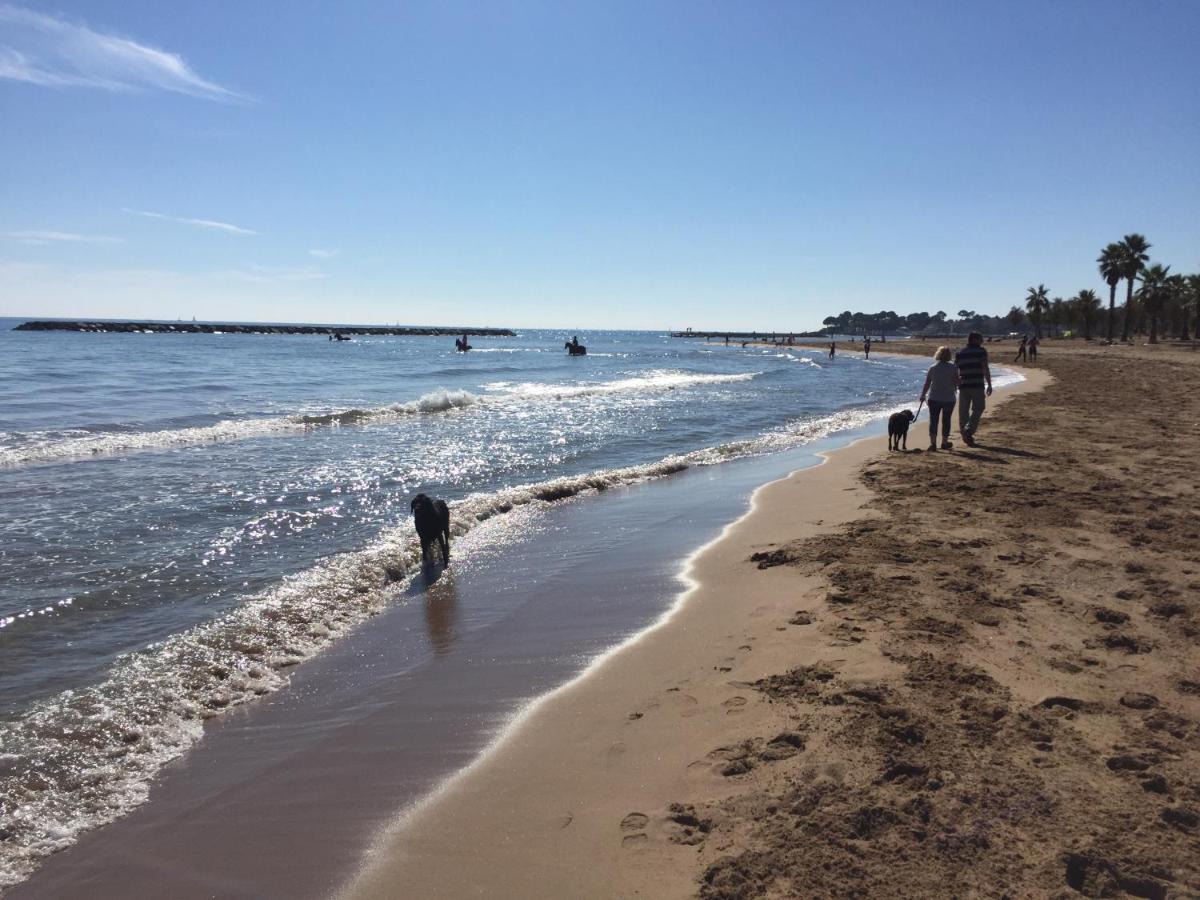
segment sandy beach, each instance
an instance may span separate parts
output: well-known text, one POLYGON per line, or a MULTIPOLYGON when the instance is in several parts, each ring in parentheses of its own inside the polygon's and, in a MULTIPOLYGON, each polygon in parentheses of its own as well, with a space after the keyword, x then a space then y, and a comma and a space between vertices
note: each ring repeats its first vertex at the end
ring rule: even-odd
MULTIPOLYGON (((1200 433, 1200 360, 1190 353, 1162 348, 1067 348, 1051 343, 1022 386, 994 396, 976 449, 888 455, 882 434, 832 454, 825 464, 759 489, 751 511, 690 561, 691 589, 666 621, 544 700, 494 750, 392 828, 344 896, 711 897, 794 896, 1186 896, 1200 889, 1196 723, 1200 715, 1200 654, 1195 645, 1200 564, 1193 455, 1200 433)), ((924 415, 909 445, 924 446, 924 415)), ((889 349, 931 354, 931 347, 888 345, 889 349)))
POLYGON ((0 228, 0 900, 463 900, 1129 897, 1200 900, 1200 183, 1199 2, 787 3, 115 3, 0 0, 0 89, 8 134, 0 228))

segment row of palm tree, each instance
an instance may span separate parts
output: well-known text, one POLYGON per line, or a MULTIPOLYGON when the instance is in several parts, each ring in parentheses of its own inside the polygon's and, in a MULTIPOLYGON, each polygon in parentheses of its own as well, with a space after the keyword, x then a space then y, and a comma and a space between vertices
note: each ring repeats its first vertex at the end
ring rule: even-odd
POLYGON ((1008 318, 1015 328, 1027 319, 1034 327, 1038 336, 1042 336, 1043 322, 1051 326, 1055 333, 1061 334, 1062 326, 1080 325, 1086 339, 1091 339, 1102 309, 1101 298, 1093 291, 1086 288, 1070 299, 1057 298, 1051 299, 1044 283, 1029 289, 1024 310, 1014 306, 1010 311, 1008 318))
MULTIPOLYGON (((1133 233, 1104 247, 1097 261, 1100 274, 1109 287, 1107 339, 1110 343, 1115 335, 1117 315, 1115 299, 1117 289, 1122 281, 1127 282, 1121 341, 1128 341, 1143 317, 1149 321, 1149 343, 1158 343, 1160 325, 1166 322, 1177 337, 1187 340, 1190 316, 1194 319, 1193 334, 1200 338, 1200 274, 1189 275, 1171 274, 1170 267, 1158 263, 1150 264, 1149 250, 1152 246, 1142 234, 1133 233)), ((1051 298, 1044 284, 1028 288, 1024 311, 1017 307, 1010 310, 1009 320, 1015 322, 1027 316, 1041 338, 1043 322, 1056 326, 1080 324, 1086 339, 1091 339, 1102 310, 1102 302, 1093 290, 1084 290, 1067 300, 1051 298)))
POLYGON ((1129 339, 1133 322, 1133 300, 1134 284, 1149 258, 1148 251, 1152 246, 1142 234, 1134 233, 1125 236, 1121 241, 1108 244, 1102 251, 1097 260, 1100 273, 1110 287, 1109 317, 1107 335, 1107 340, 1111 342, 1114 336, 1115 304, 1115 289, 1122 279, 1127 280, 1127 291, 1122 341, 1129 339))

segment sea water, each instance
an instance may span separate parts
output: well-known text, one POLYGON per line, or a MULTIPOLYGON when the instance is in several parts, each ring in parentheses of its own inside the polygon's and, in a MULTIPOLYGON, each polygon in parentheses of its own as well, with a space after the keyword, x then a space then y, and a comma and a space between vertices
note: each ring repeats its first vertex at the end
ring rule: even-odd
POLYGON ((10 331, 12 321, 0 321, 0 835, 0 888, 24 878, 40 858, 144 801, 152 776, 195 744, 210 718, 283 687, 296 666, 402 598, 419 559, 407 503, 419 490, 451 502, 456 539, 476 530, 475 551, 503 555, 506 528, 479 528, 584 494, 739 459, 786 451, 868 422, 916 397, 926 361, 844 354, 835 359, 800 348, 729 345, 644 332, 586 332, 587 357, 567 357, 564 331, 527 331, 512 339, 473 338, 476 350, 457 354, 452 338, 378 337, 339 343, 311 336, 31 333, 10 331))

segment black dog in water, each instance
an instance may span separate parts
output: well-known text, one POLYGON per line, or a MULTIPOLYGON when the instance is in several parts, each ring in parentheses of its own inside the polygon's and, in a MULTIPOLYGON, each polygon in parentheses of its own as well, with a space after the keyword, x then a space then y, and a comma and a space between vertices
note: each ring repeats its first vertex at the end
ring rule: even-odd
POLYGON ((447 504, 441 500, 433 500, 422 493, 414 496, 410 506, 414 520, 415 528, 420 539, 423 562, 431 562, 430 546, 435 540, 440 543, 443 565, 449 565, 449 536, 450 518, 447 504))
POLYGON ((910 424, 915 418, 914 414, 908 409, 891 415, 888 421, 889 451, 902 449, 907 450, 906 439, 910 424))

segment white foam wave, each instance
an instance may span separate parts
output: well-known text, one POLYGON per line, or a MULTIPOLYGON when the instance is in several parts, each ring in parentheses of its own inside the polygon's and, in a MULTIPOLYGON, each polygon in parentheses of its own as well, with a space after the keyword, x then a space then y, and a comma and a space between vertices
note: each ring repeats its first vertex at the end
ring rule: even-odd
POLYGON ((161 449, 214 442, 240 440, 319 427, 335 427, 385 421, 418 414, 429 414, 465 408, 478 402, 479 398, 468 391, 439 389, 415 400, 393 405, 363 409, 356 408, 322 413, 222 421, 208 426, 141 432, 88 433, 66 437, 56 436, 42 439, 35 436, 28 442, 14 447, 0 448, 0 467, 111 454, 161 449))
POLYGON ((317 413, 220 421, 212 425, 153 431, 94 433, 59 433, 51 435, 25 435, 17 446, 0 447, 0 467, 169 448, 223 441, 233 441, 300 431, 311 428, 351 426, 399 420, 412 415, 440 413, 463 409, 485 402, 489 403, 527 399, 568 399, 577 397, 639 391, 669 390, 701 385, 750 381, 760 373, 722 374, 701 374, 664 370, 636 377, 606 381, 566 384, 496 382, 485 387, 493 395, 482 398, 466 390, 438 389, 409 402, 370 408, 356 408, 317 413))
POLYGON ((530 347, 502 348, 474 348, 470 351, 474 354, 499 353, 539 353, 552 352, 544 348, 530 347))
POLYGON ((630 392, 667 390, 712 384, 749 382, 763 373, 757 372, 726 374, 702 374, 665 370, 661 370, 630 378, 572 384, 495 382, 484 387, 511 397, 551 397, 556 399, 630 392))

